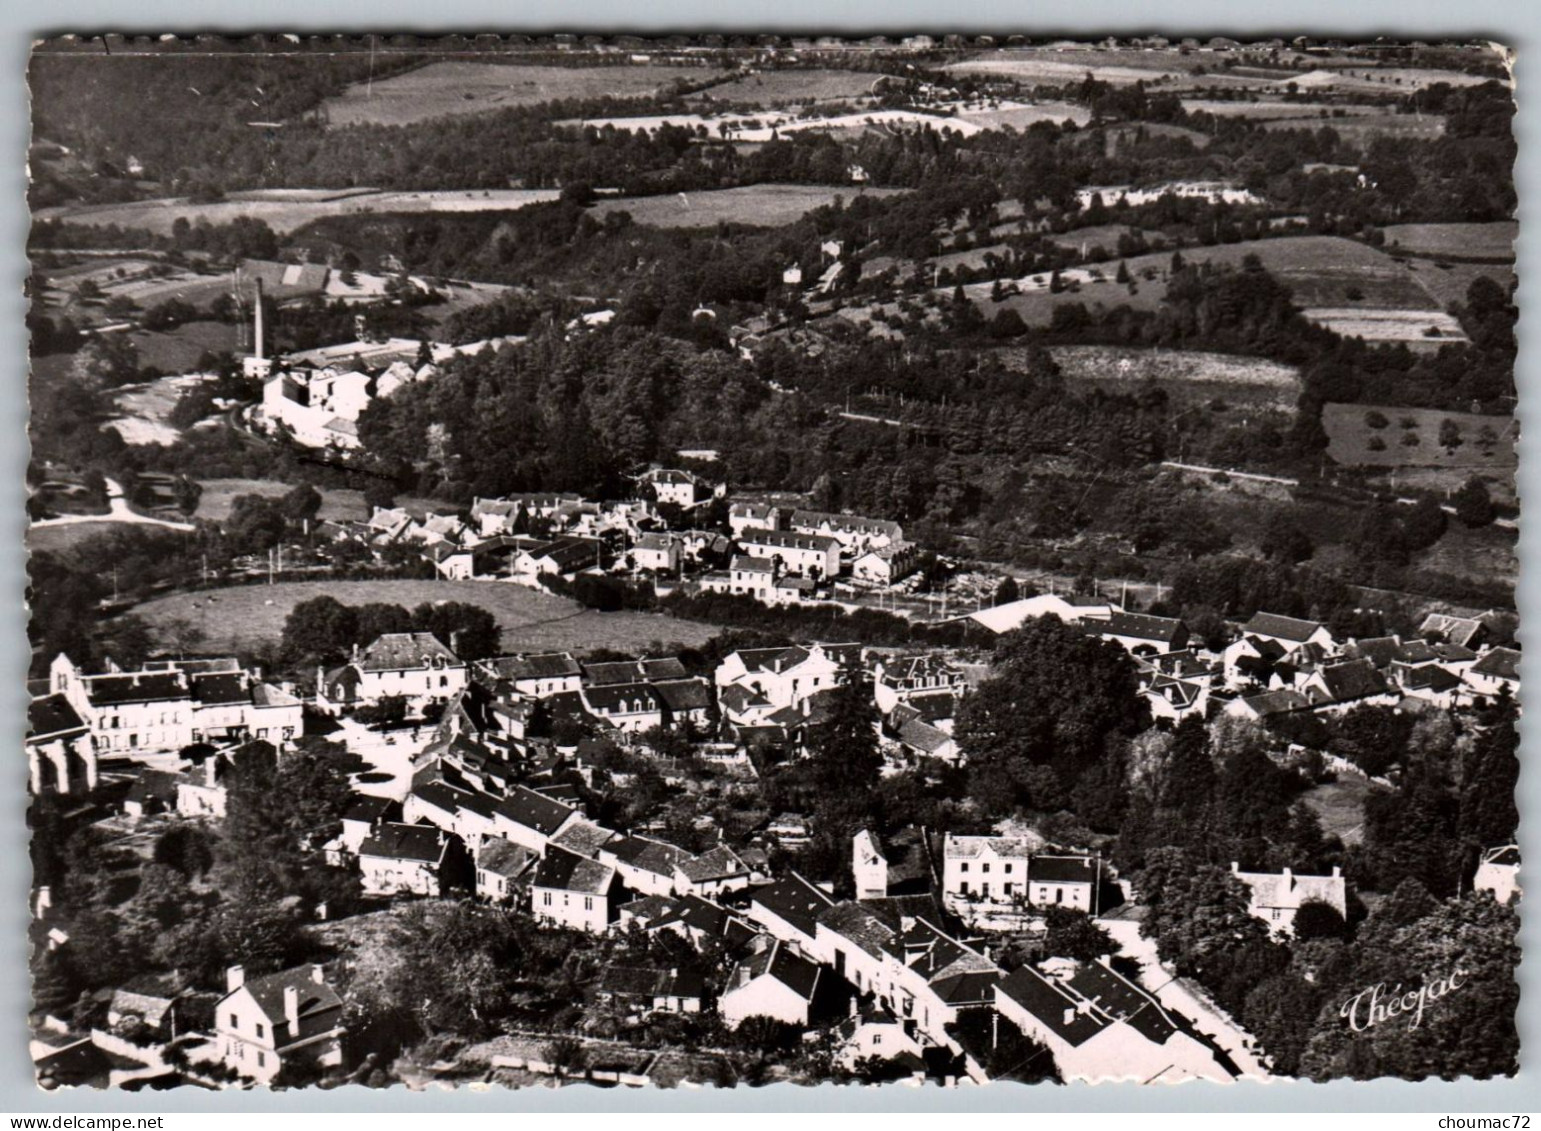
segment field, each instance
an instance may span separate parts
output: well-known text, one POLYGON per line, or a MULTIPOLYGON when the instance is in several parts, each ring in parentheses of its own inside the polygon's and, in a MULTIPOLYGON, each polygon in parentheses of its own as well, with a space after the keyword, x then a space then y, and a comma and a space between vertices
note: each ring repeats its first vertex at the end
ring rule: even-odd
POLYGON ((767 107, 828 101, 845 101, 872 95, 877 84, 890 76, 869 72, 834 69, 768 70, 746 74, 706 88, 693 95, 692 99, 737 103, 752 103, 767 107))
POLYGON ((1467 341, 1466 337, 1455 317, 1438 310, 1375 310, 1354 308, 1310 307, 1301 311, 1306 318, 1346 338, 1357 337, 1369 342, 1398 342, 1416 350, 1435 350, 1447 343, 1467 341))
POLYGON ((174 376, 122 387, 113 394, 112 401, 119 414, 101 426, 114 428, 128 444, 149 444, 172 445, 181 437, 181 431, 168 422, 168 417, 184 393, 207 379, 197 374, 189 376, 174 376))
POLYGON ((1323 833, 1329 836, 1336 836, 1346 845, 1358 844, 1363 840, 1364 801, 1375 789, 1366 778, 1356 773, 1343 772, 1338 774, 1337 780, 1319 785, 1304 794, 1301 799, 1315 814, 1321 823, 1323 833))
POLYGON ((1448 256, 1465 261, 1512 263, 1515 258, 1514 243, 1518 236, 1517 221, 1502 221, 1494 223, 1457 223, 1392 225, 1383 229, 1387 248, 1400 254, 1436 258, 1448 256))
POLYGON ((1444 117, 1435 115, 1420 116, 1403 114, 1371 113, 1342 118, 1279 118, 1264 120, 1264 129, 1316 129, 1328 125, 1344 140, 1361 148, 1379 136, 1431 139, 1442 136, 1445 128, 1444 117))
POLYGON ((1175 50, 1166 50, 1113 54, 1089 49, 1042 49, 999 52, 976 59, 947 65, 942 70, 963 74, 997 75, 1025 83, 1063 84, 1080 82, 1089 70, 1098 81, 1116 84, 1131 84, 1139 80, 1149 85, 1165 76, 1185 76, 1198 67, 1213 62, 1212 58, 1196 55, 1183 55, 1175 50))
MULTIPOLYGON (((271 497, 281 496, 291 489, 291 484, 275 480, 233 479, 204 479, 196 517, 222 521, 229 516, 234 499, 241 494, 255 494, 271 497)), ((318 517, 342 521, 367 519, 370 511, 361 491, 343 488, 317 488, 324 500, 318 517)), ((427 499, 397 498, 397 505, 419 515, 434 509, 436 505, 427 499)))
POLYGON ((1516 465, 1517 424, 1511 417, 1396 407, 1329 403, 1323 407, 1322 422, 1329 437, 1328 455, 1340 464, 1382 467, 1421 467, 1496 472, 1507 478, 1516 465), (1446 420, 1456 423, 1463 442, 1452 451, 1440 445, 1439 432, 1446 420), (1389 422, 1380 429, 1371 427, 1365 416, 1376 411, 1389 422), (1404 436, 1417 436, 1417 444, 1403 443, 1404 436), (1373 442, 1378 439, 1385 446, 1377 450, 1373 442))
POLYGON ((139 605, 132 611, 155 628, 180 618, 192 621, 207 634, 203 649, 214 652, 245 652, 260 643, 277 643, 286 617, 295 604, 325 594, 351 606, 380 601, 412 608, 421 603, 450 600, 476 604, 493 614, 501 628, 504 651, 587 650, 606 647, 628 652, 647 648, 655 641, 677 645, 699 645, 719 631, 714 626, 652 614, 627 612, 603 613, 587 610, 567 599, 509 583, 412 580, 288 582, 273 586, 255 585, 169 595, 139 605))
POLYGON ((1029 103, 1007 102, 997 108, 959 109, 958 117, 986 129, 1010 128, 1023 131, 1037 122, 1046 121, 1058 124, 1068 119, 1080 126, 1086 125, 1090 120, 1090 110, 1084 106, 1062 102, 1029 103))
POLYGON ((1296 368, 1260 359, 1200 351, 1162 350, 1096 346, 1056 346, 1049 349, 1068 381, 1102 388, 1110 393, 1131 392, 1150 383, 1166 390, 1175 400, 1207 402, 1219 398, 1233 404, 1253 404, 1291 410, 1299 392, 1299 375, 1296 368))
POLYGON ((133 331, 131 337, 139 351, 140 365, 153 367, 170 374, 185 374, 196 370, 198 359, 206 352, 233 352, 238 349, 241 328, 234 324, 209 321, 187 322, 170 332, 133 331))
MULTIPOLYGON (((1188 263, 1207 262, 1234 266, 1253 253, 1273 275, 1290 288, 1295 302, 1302 307, 1327 308, 1361 317, 1380 311, 1417 312, 1420 342, 1422 326, 1447 318, 1437 308, 1445 298, 1435 299, 1420 280, 1437 272, 1429 263, 1399 262, 1381 251, 1359 242, 1331 236, 1291 236, 1180 250, 1188 263)), ((991 282, 969 284, 963 289, 989 318, 1002 308, 1014 309, 1031 326, 1048 325, 1055 307, 1072 302, 1111 307, 1126 305, 1137 310, 1157 310, 1164 296, 1172 253, 1162 251, 1128 259, 1126 265, 1136 284, 1136 294, 1115 281, 1117 265, 1111 262, 1061 271, 1067 289, 1057 294, 1049 293, 1046 273, 1014 280, 1022 292, 995 303, 990 301, 991 282)), ((1078 232, 1056 238, 1079 246, 1078 232)))
POLYGON ((1116 252, 1119 238, 1134 231, 1131 225, 1117 224, 1106 224, 1076 229, 1062 233, 1047 234, 1047 239, 1056 245, 1080 251, 1083 247, 1089 250, 1099 246, 1109 253, 1116 252))
POLYGON ((669 88, 679 79, 697 83, 710 75, 704 68, 640 65, 592 67, 564 67, 448 61, 432 63, 418 69, 375 82, 356 84, 322 104, 322 113, 332 128, 364 124, 397 125, 538 104, 559 99, 592 99, 602 97, 644 97, 669 88))
POLYGON ((1189 113, 1203 112, 1218 117, 1234 117, 1252 120, 1283 119, 1310 119, 1312 124, 1335 125, 1338 120, 1334 115, 1360 116, 1380 113, 1376 107, 1276 100, 1260 101, 1182 99, 1183 109, 1189 113))
POLYGON ((381 192, 374 191, 290 199, 261 196, 194 205, 185 198, 168 198, 109 205, 40 209, 36 215, 40 219, 63 219, 83 224, 140 228, 168 236, 176 219, 183 216, 193 223, 203 218, 212 224, 230 223, 239 215, 261 220, 281 236, 326 216, 366 213, 514 210, 530 204, 557 199, 557 190, 498 189, 469 191, 381 192))
POLYGON ((123 528, 123 524, 111 521, 80 523, 53 526, 29 527, 25 534, 25 545, 29 553, 55 553, 67 555, 77 546, 93 537, 123 528))
POLYGON ((865 189, 860 186, 840 186, 836 187, 766 184, 738 188, 659 196, 610 198, 599 201, 592 210, 600 216, 619 211, 629 212, 636 223, 668 228, 710 227, 722 222, 771 227, 783 226, 794 222, 813 209, 832 203, 837 195, 849 200, 859 195, 887 196, 904 191, 899 189, 865 189))

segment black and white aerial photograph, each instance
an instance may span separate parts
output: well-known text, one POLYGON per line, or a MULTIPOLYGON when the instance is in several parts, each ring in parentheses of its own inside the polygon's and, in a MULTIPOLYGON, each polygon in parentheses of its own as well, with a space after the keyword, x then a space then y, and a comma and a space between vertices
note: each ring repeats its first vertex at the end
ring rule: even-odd
POLYGON ((27 837, 30 1058, 37 1088, 58 1093, 393 1088, 396 1094, 550 1088, 740 1090, 775 1084, 994 1090, 1015 1104, 1104 1083, 1178 1085, 1250 1105, 1264 1082, 1495 1080, 1518 1072, 1520 848, 1514 53, 1488 38, 1343 40, 1323 35, 929 35, 901 26, 890 34, 46 36, 32 43, 28 73, 27 837))

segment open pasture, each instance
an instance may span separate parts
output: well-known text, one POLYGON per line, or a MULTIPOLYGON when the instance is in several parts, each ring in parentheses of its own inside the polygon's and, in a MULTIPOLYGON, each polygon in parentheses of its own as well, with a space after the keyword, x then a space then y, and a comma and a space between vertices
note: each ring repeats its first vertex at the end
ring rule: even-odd
MULTIPOLYGON (((253 494, 277 498, 288 492, 294 485, 277 480, 221 478, 201 481, 202 492, 196 517, 222 521, 230 516, 234 499, 239 495, 253 494)), ((317 487, 323 501, 318 518, 345 521, 368 519, 370 512, 362 491, 348 488, 317 487)), ((415 498, 396 498, 396 505, 420 516, 436 509, 441 511, 453 509, 446 504, 415 498)))
POLYGON ((1182 54, 1176 50, 1156 50, 1114 53, 1086 48, 1027 48, 993 52, 974 59, 946 65, 942 70, 963 75, 997 76, 1025 83, 1059 84, 1080 82, 1089 70, 1098 81, 1116 84, 1132 84, 1139 80, 1149 85, 1163 77, 1181 78, 1214 61, 1206 56, 1182 54))
POLYGON ((755 104, 767 108, 831 101, 844 101, 873 96, 891 76, 880 73, 828 68, 753 71, 703 89, 689 97, 694 100, 741 104, 755 104))
POLYGON ((1135 392, 1152 384, 1166 390, 1176 401, 1207 403, 1217 399, 1232 403, 1291 409, 1299 393, 1299 374, 1297 368, 1257 358, 1201 351, 1148 349, 1104 346, 1054 346, 1049 351, 1068 381, 1100 388, 1110 393, 1135 392))
POLYGON ((281 236, 323 217, 363 213, 513 210, 532 204, 557 199, 557 190, 481 189, 414 192, 362 192, 332 196, 291 199, 233 199, 196 205, 185 198, 167 198, 110 205, 43 209, 38 218, 61 219, 83 224, 144 229, 159 235, 168 235, 179 216, 193 223, 203 220, 222 225, 242 216, 262 221, 281 236))
POLYGON ((250 585, 166 595, 136 606, 133 611, 155 629, 178 619, 188 619, 206 633, 205 650, 244 653, 260 644, 275 644, 281 639, 284 621, 296 604, 320 596, 330 596, 348 605, 382 602, 411 608, 424 602, 453 601, 474 604, 491 612, 502 630, 502 646, 505 651, 588 650, 604 648, 635 652, 657 641, 677 645, 699 645, 719 631, 713 626, 655 614, 628 612, 602 613, 584 609, 571 600, 510 583, 430 580, 290 581, 274 585, 250 585))
POLYGON ((1517 424, 1513 417, 1387 406, 1329 403, 1323 407, 1322 422, 1329 438, 1328 455, 1339 464, 1378 467, 1426 467, 1509 474, 1516 465, 1517 424), (1460 443, 1450 448, 1441 443, 1441 430, 1447 420, 1457 428, 1460 443), (1383 418, 1384 426, 1374 427, 1383 418))
POLYGON ((707 68, 629 64, 573 67, 454 61, 437 62, 381 80, 355 84, 322 104, 322 115, 332 128, 357 125, 401 125, 531 105, 562 99, 641 98, 665 91, 681 80, 695 83, 710 77, 707 68))
POLYGON ((1515 260, 1514 242, 1518 236, 1518 221, 1501 221, 1490 223, 1440 223, 1393 225, 1383 228, 1387 249, 1400 254, 1433 258, 1449 257, 1464 261, 1511 263, 1515 260))
POLYGON ((1216 99, 1185 99, 1181 100, 1184 110, 1191 114, 1203 112, 1216 117, 1232 117, 1258 121, 1272 119, 1310 119, 1325 124, 1333 124, 1339 114, 1345 117, 1378 114, 1377 108, 1370 106, 1340 105, 1321 102, 1270 100, 1251 101, 1216 99))
POLYGON ((1346 142, 1362 148, 1378 137, 1400 137, 1418 139, 1433 139, 1443 135, 1445 128, 1444 117, 1437 115, 1394 114, 1378 112, 1341 117, 1328 117, 1274 118, 1263 121, 1263 128, 1270 130, 1315 130, 1325 126, 1331 128, 1346 142))
POLYGON ((621 211, 629 212, 636 223, 669 228, 710 227, 722 222, 769 227, 783 226, 794 222, 813 209, 832 203, 837 195, 849 200, 859 195, 889 196, 906 190, 864 188, 858 185, 823 186, 765 184, 738 188, 656 196, 605 198, 596 203, 593 210, 599 216, 621 211))
POLYGON ((1375 310, 1355 308, 1307 307, 1302 312, 1307 319, 1345 338, 1361 338, 1368 342, 1397 342, 1413 347, 1436 349, 1442 344, 1467 341, 1459 323, 1450 315, 1440 310, 1375 310))

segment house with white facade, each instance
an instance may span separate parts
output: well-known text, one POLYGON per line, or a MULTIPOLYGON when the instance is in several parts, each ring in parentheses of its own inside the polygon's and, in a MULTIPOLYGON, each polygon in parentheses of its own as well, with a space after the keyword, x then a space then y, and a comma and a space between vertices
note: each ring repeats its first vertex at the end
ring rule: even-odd
POLYGON ((747 529, 736 539, 746 555, 770 561, 786 572, 800 574, 816 580, 826 580, 836 577, 840 571, 840 542, 831 536, 761 529, 747 529))
POLYGON ((114 667, 100 674, 85 674, 62 652, 50 666, 50 694, 61 696, 89 730, 95 756, 179 750, 194 743, 259 738, 281 748, 303 731, 303 706, 299 699, 282 689, 262 682, 257 672, 243 669, 235 659, 154 661, 131 673, 114 667))
POLYGON ((727 1027, 735 1029, 750 1017, 760 1016, 794 1025, 805 1026, 809 1023, 823 973, 819 965, 798 952, 792 945, 777 939, 770 941, 754 954, 735 968, 718 1000, 718 1011, 727 1027))
POLYGON ((1325 903, 1346 919, 1346 881, 1336 865, 1329 876, 1299 875, 1287 867, 1280 873, 1242 872, 1234 861, 1231 870, 1233 876, 1247 887, 1249 895, 1248 911, 1251 915, 1267 924, 1273 933, 1286 936, 1293 935, 1295 918, 1301 906, 1309 902, 1325 903))
POLYGON ((1001 1017, 1050 1050, 1061 1077, 1067 1082, 1135 1081, 1141 1083, 1175 1082, 1196 1078, 1226 1083, 1233 1079, 1204 1045, 1186 1033, 1150 993, 1101 963, 1055 962, 1046 972, 1025 964, 994 986, 996 1007, 1001 1017))
POLYGON ((360 844, 358 857, 362 886, 365 894, 379 896, 404 895, 435 897, 447 895, 459 877, 459 867, 466 857, 465 848, 457 836, 433 825, 380 822, 360 844))
POLYGON ((1505 845, 1485 851, 1474 875, 1473 890, 1490 892, 1501 905, 1510 903, 1520 898, 1521 890, 1518 879, 1520 868, 1520 853, 1517 845, 1505 845))
POLYGON ((214 1008, 215 1042, 222 1064, 243 1076, 263 1084, 271 1083, 283 1068, 305 1064, 322 1070, 342 1066, 343 1001, 327 983, 321 965, 299 967, 248 980, 241 965, 227 969, 227 991, 214 1008))
POLYGON ((1037 842, 1024 837, 955 835, 950 833, 944 837, 942 890, 944 902, 950 907, 984 903, 1005 906, 1023 906, 1028 900, 1029 861, 1037 842))
POLYGON ((388 697, 403 697, 412 708, 420 709, 426 704, 447 702, 464 688, 468 680, 468 666, 432 633, 412 632, 383 634, 364 649, 357 649, 348 663, 332 671, 319 673, 317 704, 336 711, 377 703, 388 697))
POLYGON ((615 869, 608 865, 550 845, 531 879, 532 911, 537 920, 556 926, 596 934, 607 930, 622 891, 615 869))

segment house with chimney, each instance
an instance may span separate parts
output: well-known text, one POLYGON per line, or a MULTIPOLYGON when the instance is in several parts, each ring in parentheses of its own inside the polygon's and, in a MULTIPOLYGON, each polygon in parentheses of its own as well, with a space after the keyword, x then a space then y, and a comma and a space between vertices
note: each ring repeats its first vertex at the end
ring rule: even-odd
POLYGON ((522 846, 538 855, 544 854, 551 840, 571 824, 582 821, 582 815, 572 806, 522 785, 515 785, 494 809, 494 834, 522 846))
POLYGON ((705 979, 699 971, 691 968, 610 964, 605 967, 595 985, 594 996, 597 1001, 616 1005, 633 1015, 660 1012, 687 1014, 699 1014, 707 997, 705 979))
MULTIPOLYGON (((88 728, 96 757, 179 750, 194 743, 257 738, 281 747, 303 732, 303 704, 286 690, 263 682, 257 670, 244 670, 235 658, 151 661, 137 671, 127 672, 110 663, 107 671, 87 675, 62 652, 49 668, 49 695, 61 697, 88 728)), ((67 733, 69 719, 60 714, 67 733)), ((67 740, 78 745, 78 735, 67 740)))
POLYGON ((341 831, 333 848, 336 853, 357 856, 364 842, 378 825, 389 823, 401 823, 403 815, 401 801, 390 798, 365 795, 356 795, 344 811, 341 820, 341 831))
POLYGON ((380 822, 361 843, 358 854, 362 888, 366 895, 379 896, 412 895, 439 898, 464 885, 468 874, 468 855, 459 837, 433 825, 380 822))
POLYGON ((791 517, 790 528, 797 533, 834 538, 844 552, 853 556, 871 549, 880 549, 904 542, 903 526, 894 521, 868 518, 863 516, 808 510, 795 510, 791 517))
POLYGON ((816 941, 819 915, 836 903, 832 895, 794 871, 789 871, 774 881, 754 888, 750 895, 746 916, 772 937, 794 945, 806 953, 811 953, 816 941))
POLYGON ((638 835, 624 835, 608 841, 597 850, 598 860, 615 868, 622 881, 629 890, 647 895, 668 896, 674 893, 676 885, 676 869, 692 856, 688 851, 666 842, 638 835))
POLYGON ((735 539, 745 555, 769 561, 782 572, 798 574, 820 581, 832 579, 840 573, 840 542, 833 537, 815 534, 803 534, 792 531, 749 528, 735 539))
POLYGON ((663 574, 678 574, 682 566, 684 541, 681 537, 668 532, 648 532, 639 537, 630 549, 631 564, 635 570, 663 574))
POLYGON ((615 869, 608 865, 552 845, 546 851, 531 880, 531 907, 536 920, 555 926, 597 935, 606 931, 620 902, 623 890, 615 869))
POLYGON ((990 904, 1008 907, 1019 907, 1027 903, 1029 862, 1036 842, 1025 837, 1003 836, 959 835, 949 833, 944 837, 943 855, 942 897, 947 907, 961 910, 969 905, 990 904))
POLYGON ((344 711, 376 703, 388 697, 406 698, 410 707, 417 710, 430 703, 446 703, 464 688, 468 680, 468 666, 433 634, 421 632, 385 633, 364 648, 355 648, 352 658, 339 668, 318 673, 317 703, 323 710, 344 711))
POLYGON ((1231 874, 1248 889, 1248 913, 1268 925, 1273 934, 1292 937, 1296 915, 1303 904, 1313 902, 1325 904, 1347 919, 1346 882, 1339 867, 1334 866, 1330 876, 1300 875, 1285 867, 1281 873, 1242 872, 1238 863, 1232 862, 1231 874))
POLYGON ((651 489, 658 504, 667 504, 689 509, 714 498, 717 493, 712 484, 691 472, 677 469, 654 468, 638 478, 639 487, 651 489))
POLYGON ((1185 623, 1179 619, 1118 611, 1113 611, 1106 619, 1088 623, 1087 631, 1104 639, 1118 644, 1131 654, 1137 656, 1159 655, 1187 649, 1189 634, 1185 623))
POLYGON ((721 843, 700 854, 676 862, 674 866, 674 889, 677 894, 711 897, 745 889, 757 878, 752 867, 729 846, 721 843))
POLYGON ((1040 969, 1025 964, 994 985, 995 1005, 999 1015, 1032 1039, 1048 1048, 1063 1081, 1092 1083, 1121 1080, 1143 1083, 1174 1083, 1195 1078, 1225 1083, 1233 1079, 1206 1047, 1183 1030, 1152 994, 1102 963, 1057 959, 1040 969))
POLYGON ((1241 636, 1277 644, 1288 657, 1309 645, 1319 650, 1318 654, 1332 654, 1337 648, 1337 643, 1330 630, 1323 623, 1258 611, 1241 628, 1241 636))
POLYGON ((343 1066, 342 1000, 327 982, 321 965, 307 965, 248 980, 241 965, 227 969, 227 991, 215 1007, 215 1040, 223 1065, 261 1084, 271 1084, 281 1071, 303 1065, 321 1070, 343 1066))
POLYGON ((567 692, 577 692, 583 683, 583 669, 569 652, 493 657, 478 661, 474 664, 474 678, 496 689, 506 688, 524 696, 540 699, 567 692))
POLYGON ((844 682, 861 659, 861 646, 857 644, 814 644, 802 647, 742 649, 729 654, 715 669, 714 680, 720 696, 729 688, 741 688, 763 698, 774 709, 798 706, 815 695, 833 689, 844 682))
POLYGON ((522 902, 540 858, 524 847, 500 837, 490 836, 482 839, 475 853, 475 893, 480 899, 499 904, 517 904, 522 902))
POLYGON ((868 829, 862 829, 852 838, 852 866, 855 888, 855 897, 858 901, 887 898, 888 893, 888 862, 882 851, 876 836, 868 829))
POLYGON ((729 1029, 736 1029, 748 1018, 758 1016, 800 1026, 809 1025, 824 974, 820 966, 786 942, 762 936, 755 953, 734 968, 718 1001, 718 1013, 729 1029))

